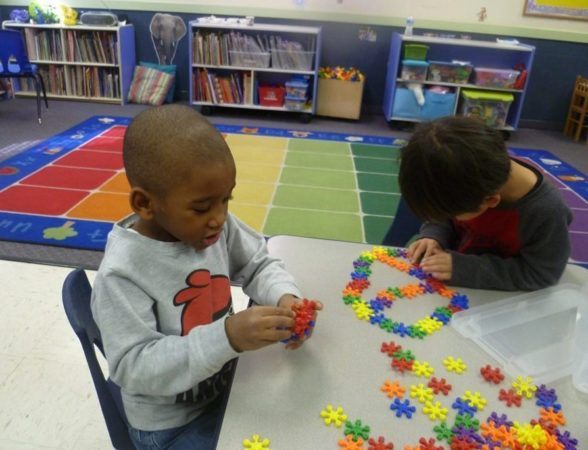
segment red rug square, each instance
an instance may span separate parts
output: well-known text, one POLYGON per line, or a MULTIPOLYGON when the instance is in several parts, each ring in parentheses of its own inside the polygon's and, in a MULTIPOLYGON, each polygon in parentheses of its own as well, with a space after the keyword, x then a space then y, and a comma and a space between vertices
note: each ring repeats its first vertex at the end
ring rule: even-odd
POLYGON ((126 131, 127 127, 125 126, 115 126, 106 132, 102 134, 102 136, 111 137, 123 137, 126 131))
POLYGON ((77 167, 99 169, 119 170, 123 168, 123 163, 122 154, 118 153, 114 153, 88 150, 84 151, 76 150, 57 160, 54 164, 60 166, 77 167))
POLYGON ((96 189, 105 183, 117 173, 116 171, 54 166, 48 166, 21 181, 20 184, 29 185, 42 186, 88 190, 96 189))
POLYGON ((60 189, 44 187, 36 187, 16 185, 4 191, 0 192, 0 202, 3 211, 12 211, 23 213, 38 214, 56 216, 64 214, 83 199, 89 193, 85 191, 60 189))
POLYGON ((122 152, 123 142, 123 137, 106 137, 102 136, 92 140, 80 147, 80 149, 87 149, 104 151, 115 152, 122 152))

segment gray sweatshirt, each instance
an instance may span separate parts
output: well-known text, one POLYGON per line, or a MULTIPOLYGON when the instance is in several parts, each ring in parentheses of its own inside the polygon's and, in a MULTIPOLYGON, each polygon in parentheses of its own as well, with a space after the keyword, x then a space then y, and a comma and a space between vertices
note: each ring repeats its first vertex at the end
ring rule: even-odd
POLYGON ((510 290, 535 290, 555 284, 562 275, 570 254, 570 243, 568 233, 568 226, 573 218, 571 212, 555 188, 544 179, 543 175, 530 166, 519 161, 517 162, 531 169, 538 175, 538 182, 530 192, 518 201, 509 204, 501 203, 498 207, 489 209, 482 215, 468 221, 450 221, 443 223, 426 223, 421 227, 419 238, 431 238, 437 240, 443 249, 448 250, 452 257, 452 275, 450 284, 472 288, 510 290))
POLYGON ((111 379, 121 387, 124 408, 129 421, 134 428, 151 431, 181 426, 193 420, 226 384, 229 362, 239 354, 229 344, 223 320, 232 312, 230 284, 241 284, 245 293, 259 303, 274 306, 283 294, 301 295, 292 277, 286 270, 282 262, 268 255, 264 238, 230 214, 218 242, 200 252, 180 242, 160 242, 116 224, 109 235, 104 258, 95 279, 91 307, 96 322, 101 332, 111 379))

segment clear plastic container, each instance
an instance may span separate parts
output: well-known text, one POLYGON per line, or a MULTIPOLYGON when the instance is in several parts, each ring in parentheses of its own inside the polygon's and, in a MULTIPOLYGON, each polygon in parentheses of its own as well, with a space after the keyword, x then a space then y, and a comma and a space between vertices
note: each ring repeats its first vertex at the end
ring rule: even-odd
POLYGON ((234 66, 246 67, 261 68, 268 68, 270 64, 270 52, 253 52, 239 51, 229 50, 230 64, 234 66))
POLYGON ((481 86, 501 88, 512 89, 520 73, 518 70, 498 69, 477 67, 474 69, 475 75, 475 84, 481 86))
POLYGON ((497 360, 511 377, 522 376, 531 376, 536 384, 548 383, 572 374, 572 382, 578 390, 588 393, 588 283, 582 287, 568 283, 553 287, 509 298, 456 313, 451 320, 452 327, 465 337, 470 338, 497 360))
POLYGON ((303 70, 308 71, 312 70, 315 52, 305 51, 294 51, 271 49, 271 64, 273 68, 289 70, 303 70))
POLYGON ((286 82, 285 85, 286 90, 286 94, 289 98, 307 100, 308 82, 301 80, 292 80, 286 82))
POLYGON ((473 67, 472 65, 453 62, 433 61, 429 61, 427 80, 431 81, 452 83, 461 84, 467 84, 469 80, 473 67))
POLYGON ((305 99, 294 98, 287 96, 285 98, 284 107, 289 110, 297 111, 301 111, 305 109, 306 107, 307 100, 305 99))
POLYGON ((473 117, 481 119, 489 126, 498 128, 506 126, 506 122, 510 106, 515 97, 512 94, 503 92, 496 92, 477 90, 469 90, 463 89, 462 92, 461 114, 467 117, 473 117))
POLYGON ((425 61, 417 60, 408 60, 406 59, 402 61, 401 78, 404 80, 425 81, 427 77, 427 72, 429 64, 425 61))

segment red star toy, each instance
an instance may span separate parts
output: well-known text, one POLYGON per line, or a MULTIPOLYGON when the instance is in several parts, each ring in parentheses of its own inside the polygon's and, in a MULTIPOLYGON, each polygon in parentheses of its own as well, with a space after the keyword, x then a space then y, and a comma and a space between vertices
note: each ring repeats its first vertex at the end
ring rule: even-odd
POLYGON ((521 406, 522 396, 518 395, 512 388, 507 391, 505 389, 501 389, 499 395, 498 399, 505 402, 508 407, 515 405, 519 408, 521 406))
POLYGON ((437 394, 441 393, 446 396, 448 395, 452 388, 452 385, 447 383, 444 377, 439 380, 435 377, 432 377, 428 384, 428 387, 432 388, 434 393, 437 394))
POLYGON ((487 366, 481 368, 480 371, 481 374, 485 380, 491 383, 498 384, 504 380, 504 376, 501 372, 499 368, 494 368, 489 365, 485 365, 487 366))
POLYGON ((389 343, 382 343, 381 347, 381 351, 382 353, 386 353, 388 356, 392 357, 394 353, 395 353, 403 348, 401 346, 396 344, 396 343, 392 341, 389 343))

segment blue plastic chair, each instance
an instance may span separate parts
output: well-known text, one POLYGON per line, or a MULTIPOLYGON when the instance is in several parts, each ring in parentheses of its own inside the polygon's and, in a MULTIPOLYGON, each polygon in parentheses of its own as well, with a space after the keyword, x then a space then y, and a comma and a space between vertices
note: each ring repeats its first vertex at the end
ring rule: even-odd
POLYGON ((414 235, 418 233, 422 222, 415 216, 401 196, 395 217, 382 242, 382 244, 387 246, 404 247, 414 235))
POLYGON ((22 34, 18 31, 12 30, 0 30, 0 78, 29 78, 34 81, 36 92, 38 120, 40 125, 42 121, 41 116, 41 91, 47 108, 48 104, 44 81, 37 69, 36 65, 30 64, 22 34))
POLYGON ((101 336, 100 332, 93 318, 90 306, 91 296, 91 287, 85 273, 82 269, 76 269, 66 277, 62 291, 62 298, 66 314, 73 329, 80 341, 88 364, 99 401, 113 447, 120 450, 134 450, 135 448, 128 434, 128 424, 122 404, 122 400, 119 386, 110 380, 105 378, 97 359, 95 346, 104 354, 101 336))

